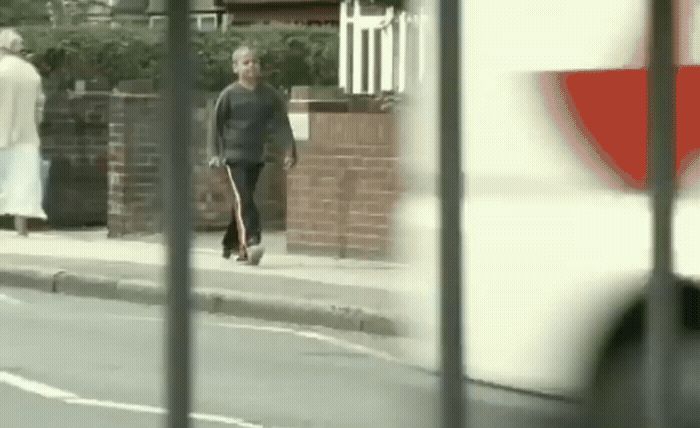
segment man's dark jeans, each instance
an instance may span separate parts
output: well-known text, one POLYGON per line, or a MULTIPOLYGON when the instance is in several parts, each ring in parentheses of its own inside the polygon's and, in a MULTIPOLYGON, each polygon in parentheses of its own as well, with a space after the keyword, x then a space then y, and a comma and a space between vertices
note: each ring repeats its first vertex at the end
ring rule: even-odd
POLYGON ((238 250, 240 254, 245 254, 248 246, 260 244, 261 240, 261 229, 259 212, 254 201, 254 195, 257 183, 264 163, 238 162, 232 162, 226 161, 227 172, 232 189, 234 201, 232 211, 232 218, 222 242, 224 249, 238 250))

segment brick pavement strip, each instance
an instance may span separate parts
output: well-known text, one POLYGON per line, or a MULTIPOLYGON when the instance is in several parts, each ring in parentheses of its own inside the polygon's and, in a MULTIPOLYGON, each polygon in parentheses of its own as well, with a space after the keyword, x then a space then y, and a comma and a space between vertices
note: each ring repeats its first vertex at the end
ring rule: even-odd
MULTIPOLYGON (((391 336, 401 335, 404 330, 397 317, 368 310, 363 308, 281 296, 267 296, 251 293, 194 288, 192 292, 192 309, 213 313, 306 325, 313 325, 344 330, 391 336)), ((152 281, 116 278, 97 275, 72 273, 61 269, 50 269, 38 266, 0 266, 0 286, 9 286, 68 295, 128 301, 134 303, 161 305, 166 301, 165 288, 152 281)))

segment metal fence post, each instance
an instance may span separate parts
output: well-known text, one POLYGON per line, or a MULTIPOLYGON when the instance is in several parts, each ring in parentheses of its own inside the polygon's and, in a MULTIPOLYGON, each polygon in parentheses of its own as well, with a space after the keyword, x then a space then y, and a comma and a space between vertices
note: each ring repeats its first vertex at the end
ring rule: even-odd
POLYGON ((167 248, 167 298, 168 304, 167 321, 167 404, 168 408, 167 423, 168 428, 187 428, 189 423, 190 399, 190 264, 189 258, 191 227, 191 183, 190 176, 191 102, 192 68, 190 60, 190 43, 189 0, 168 0, 167 62, 165 99, 167 112, 163 183, 164 193, 164 213, 167 248))
POLYGON ((647 298, 646 365, 646 415, 648 428, 670 428, 675 426, 678 382, 677 371, 677 351, 680 322, 680 292, 674 284, 673 265, 673 203, 675 190, 676 134, 675 128, 676 110, 677 41, 676 36, 676 0, 651 0, 652 36, 648 81, 649 104, 648 109, 649 142, 648 149, 648 177, 652 196, 653 218, 653 243, 654 247, 652 276, 647 298))
POLYGON ((439 102, 440 174, 439 183, 441 207, 441 252, 440 256, 441 270, 441 346, 442 376, 441 380, 442 428, 463 428, 465 419, 463 392, 462 354, 461 267, 462 258, 461 245, 461 202, 463 179, 461 172, 461 144, 460 121, 461 117, 460 52, 460 0, 440 0, 439 7, 439 102))

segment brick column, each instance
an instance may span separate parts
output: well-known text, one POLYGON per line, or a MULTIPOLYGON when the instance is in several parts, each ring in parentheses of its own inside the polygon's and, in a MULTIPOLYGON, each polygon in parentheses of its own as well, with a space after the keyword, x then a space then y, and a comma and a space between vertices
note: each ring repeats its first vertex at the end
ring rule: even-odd
POLYGON ((120 236, 126 233, 126 206, 124 194, 126 155, 124 130, 125 126, 124 121, 124 101, 123 97, 115 96, 111 98, 110 107, 110 118, 108 152, 108 220, 107 224, 109 236, 120 236))
POLYGON ((109 132, 109 108, 110 94, 106 92, 90 92, 77 94, 72 92, 61 91, 48 94, 44 120, 41 126, 41 151, 44 158, 52 161, 46 189, 45 206, 50 226, 57 227, 66 226, 105 225, 107 220, 107 159, 109 132))
POLYGON ((161 156, 160 149, 163 130, 158 112, 160 103, 158 97, 150 95, 136 95, 116 94, 112 96, 110 108, 110 130, 108 171, 109 185, 108 230, 110 236, 119 236, 131 233, 155 233, 161 231, 162 215, 161 186, 160 178, 161 156))
POLYGON ((302 107, 295 106, 294 112, 308 111, 308 141, 300 143, 300 163, 288 176, 287 238, 288 250, 292 252, 311 253, 342 257, 385 258, 389 255, 391 242, 390 229, 393 208, 398 196, 398 161, 394 115, 367 108, 363 111, 339 111, 338 104, 324 102, 305 102, 302 107))

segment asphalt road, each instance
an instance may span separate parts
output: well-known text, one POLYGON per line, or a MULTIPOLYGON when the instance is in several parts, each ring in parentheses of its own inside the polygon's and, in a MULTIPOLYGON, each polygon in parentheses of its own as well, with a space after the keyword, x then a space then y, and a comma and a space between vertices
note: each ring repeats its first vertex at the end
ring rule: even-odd
MULTIPOLYGON (((432 374, 406 366, 392 358, 391 351, 398 339, 299 327, 197 313, 195 321, 193 427, 296 428, 393 428, 425 428, 437 426, 437 378, 432 374)), ((51 426, 71 428, 164 426, 164 329, 162 308, 111 301, 81 298, 4 287, 0 286, 0 426, 22 428, 51 426)), ((532 427, 574 427, 576 408, 478 387, 471 387, 469 403, 473 427, 485 428, 532 427)))

